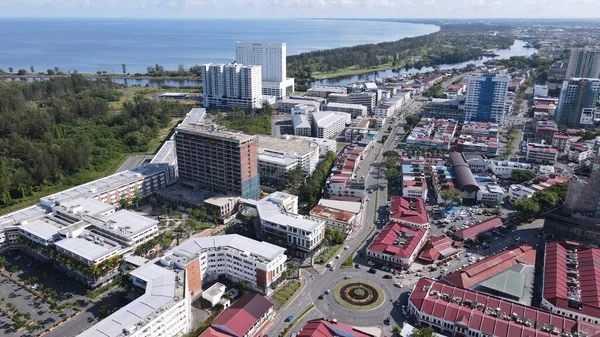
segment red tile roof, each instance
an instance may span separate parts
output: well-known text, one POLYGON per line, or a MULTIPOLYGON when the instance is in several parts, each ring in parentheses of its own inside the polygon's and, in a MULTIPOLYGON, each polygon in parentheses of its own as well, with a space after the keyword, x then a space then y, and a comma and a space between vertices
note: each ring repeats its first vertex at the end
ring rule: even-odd
POLYGON ((409 258, 418 248, 422 240, 424 240, 427 230, 419 228, 418 229, 414 229, 407 226, 395 223, 390 223, 382 229, 382 230, 375 238, 368 248, 368 250, 394 256, 398 258, 409 258))
POLYGON ((483 233, 499 227, 503 226, 503 223, 501 219, 497 217, 490 219, 485 221, 481 223, 459 231, 453 233, 453 235, 463 240, 471 239, 483 233))
POLYGON ((419 226, 428 225, 429 221, 425 206, 423 199, 417 198, 407 198, 396 196, 391 197, 390 217, 390 221, 413 224, 419 226))
POLYGON ((272 303, 262 296, 258 294, 246 294, 241 297, 223 312, 211 323, 210 328, 205 330, 199 337, 225 337, 223 336, 239 337, 244 336, 260 319, 272 307, 272 303))
POLYGON ((421 251, 419 255, 419 259, 429 262, 435 262, 443 258, 446 258, 455 254, 460 251, 457 249, 452 249, 453 242, 450 238, 446 237, 431 237, 429 241, 425 245, 421 251), (442 255, 442 252, 446 253, 446 255, 442 255))
POLYGON ((309 215, 314 216, 320 216, 320 217, 339 221, 348 222, 352 220, 355 215, 354 213, 324 206, 318 205, 312 208, 309 215))
POLYGON ((600 326, 552 314, 514 302, 501 299, 491 296, 441 283, 431 279, 423 278, 419 280, 409 298, 410 303, 421 313, 456 324, 474 331, 479 331, 499 337, 511 337, 515 336, 526 337, 548 337, 553 336, 550 332, 553 327, 559 329, 557 336, 563 331, 573 333, 578 331, 585 332, 587 336, 591 337, 600 335, 600 326), (516 321, 518 320, 525 321, 529 320, 530 327, 516 321), (552 327, 547 326, 552 323, 552 327))
POLYGON ((336 323, 331 322, 321 318, 308 321, 298 335, 298 337, 331 337, 342 336, 365 337, 374 337, 374 336, 351 326, 340 322, 336 323))
POLYGON ((480 261, 463 269, 446 275, 443 279, 452 284, 464 288, 470 288, 475 285, 480 283, 487 279, 508 269, 519 263, 530 265, 534 265, 536 253, 534 246, 527 244, 509 249, 480 261))
POLYGON ((550 242, 546 244, 546 249, 544 269, 544 282, 543 297, 549 302, 556 307, 594 317, 600 318, 600 249, 594 248, 584 248, 565 242, 550 242), (569 305, 569 287, 568 282, 573 276, 579 281, 580 301, 582 305, 580 310, 569 305), (578 273, 578 276, 568 273, 569 266, 578 273), (577 265, 573 264, 568 265, 568 258, 577 261, 577 265))

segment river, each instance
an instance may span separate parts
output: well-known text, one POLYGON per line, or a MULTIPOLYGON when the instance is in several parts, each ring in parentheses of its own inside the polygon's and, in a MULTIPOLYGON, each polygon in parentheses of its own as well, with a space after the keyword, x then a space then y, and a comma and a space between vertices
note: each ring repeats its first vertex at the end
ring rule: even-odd
MULTIPOLYGON (((376 79, 380 79, 390 77, 394 77, 405 74, 412 74, 429 72, 435 69, 431 67, 426 67, 419 70, 419 69, 414 68, 407 70, 403 68, 398 70, 392 70, 392 69, 349 76, 338 77, 320 80, 313 83, 316 85, 339 86, 346 86, 351 83, 362 81, 373 81, 376 79)), ((468 64, 483 65, 486 61, 494 59, 506 59, 515 56, 530 56, 537 52, 537 49, 533 48, 525 48, 526 42, 522 40, 515 40, 512 46, 508 49, 504 49, 496 51, 497 57, 482 57, 481 59, 468 61, 454 64, 443 64, 438 67, 442 70, 446 70, 456 68, 462 68, 468 65, 468 64)))

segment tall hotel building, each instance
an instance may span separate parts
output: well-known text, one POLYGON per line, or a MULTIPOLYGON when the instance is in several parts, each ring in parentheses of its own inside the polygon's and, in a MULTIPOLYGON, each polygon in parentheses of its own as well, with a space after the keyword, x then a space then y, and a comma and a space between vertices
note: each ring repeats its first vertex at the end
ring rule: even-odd
POLYGON ((258 198, 260 193, 260 184, 258 170, 257 137, 253 136, 220 130, 216 126, 194 125, 181 125, 176 128, 175 137, 180 182, 192 186, 196 185, 216 191, 223 192, 232 192, 238 194, 243 198, 254 199, 258 198))
POLYGON ((278 99, 291 96, 294 91, 294 78, 287 78, 286 65, 286 60, 287 48, 285 43, 270 43, 248 42, 236 42, 236 62, 251 65, 260 65, 262 70, 262 95, 276 96, 278 99))
POLYGON ((202 66, 202 72, 204 103, 204 107, 231 107, 236 106, 245 109, 249 107, 254 108, 258 108, 262 107, 262 98, 261 65, 245 65, 234 63, 229 64, 207 64, 202 66))
POLYGON ((464 109, 465 113, 465 124, 472 121, 485 122, 494 122, 503 125, 505 119, 508 89, 508 84, 510 80, 510 76, 501 74, 487 73, 475 74, 468 77, 468 85, 464 109))
POLYGON ((565 77, 566 81, 573 77, 578 78, 600 78, 600 49, 586 47, 588 48, 572 48, 565 77))

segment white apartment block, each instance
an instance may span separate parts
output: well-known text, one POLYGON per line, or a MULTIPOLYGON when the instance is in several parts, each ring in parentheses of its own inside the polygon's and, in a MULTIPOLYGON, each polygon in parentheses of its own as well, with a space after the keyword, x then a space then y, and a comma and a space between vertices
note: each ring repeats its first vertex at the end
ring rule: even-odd
POLYGON ((467 90, 464 109, 465 115, 465 122, 475 121, 484 122, 494 122, 503 126, 506 112, 506 104, 508 92, 508 84, 510 81, 510 76, 501 74, 495 74, 487 73, 485 74, 475 74, 468 77, 467 90))
POLYGON ((251 285, 254 290, 267 294, 272 293, 271 284, 279 278, 286 268, 286 260, 285 249, 266 242, 257 241, 235 234, 190 239, 166 254, 161 260, 161 264, 186 270, 186 275, 189 292, 195 297, 200 295, 205 285, 214 281, 220 276, 224 276, 233 282, 246 281, 251 285))
POLYGON ((339 103, 331 102, 324 105, 323 108, 324 111, 332 111, 348 113, 353 117, 351 118, 356 118, 360 116, 366 117, 368 113, 368 110, 366 106, 358 104, 339 103))
POLYGON ((252 65, 261 65, 262 94, 272 96, 279 98, 284 97, 289 97, 294 91, 294 78, 287 78, 286 65, 287 48, 286 43, 239 42, 236 42, 236 60, 238 63, 252 65))
POLYGON ((312 126, 310 120, 309 115, 304 115, 298 114, 300 115, 292 115, 292 123, 294 130, 294 135, 299 136, 311 137, 312 135, 312 126))
POLYGON ((505 196, 503 189, 499 185, 495 184, 487 183, 489 184, 479 184, 479 189, 476 195, 476 200, 478 203, 489 204, 494 205, 502 203, 505 196))
POLYGON ((204 99, 204 107, 238 107, 244 109, 249 107, 254 108, 258 108, 262 107, 262 96, 261 65, 245 65, 234 63, 229 64, 207 64, 202 66, 203 91, 204 99))
POLYGON ((316 168, 319 161, 319 147, 317 143, 313 142, 307 142, 291 139, 281 139, 263 136, 258 136, 259 171, 261 180, 265 177, 278 180, 278 183, 285 183, 285 172, 298 166, 302 168, 303 173, 307 175, 311 174, 316 168))
POLYGON ((571 52, 565 77, 567 80, 574 77, 579 78, 600 78, 600 49, 593 47, 594 48, 587 47, 585 48, 571 48, 571 52))
POLYGON ((316 112, 312 114, 313 118, 312 123, 313 131, 313 135, 317 138, 325 138, 327 139, 334 138, 338 135, 345 129, 346 125, 351 123, 351 117, 349 114, 340 112, 316 112))
POLYGON ((258 201, 243 199, 242 202, 256 207, 260 221, 263 237, 267 241, 287 247, 289 253, 301 258, 313 258, 318 251, 320 244, 325 236, 325 223, 312 220, 307 216, 298 215, 298 197, 294 195, 281 192, 276 192, 258 201))
POLYGON ((189 332, 192 320, 190 295, 185 292, 188 287, 185 270, 168 269, 152 263, 148 263, 130 272, 134 285, 146 290, 144 294, 125 306, 78 335, 80 337, 145 337, 168 336, 181 336, 189 332))
POLYGON ((525 186, 520 184, 514 184, 509 186, 509 201, 514 204, 516 201, 524 198, 528 198, 532 197, 536 190, 525 186))

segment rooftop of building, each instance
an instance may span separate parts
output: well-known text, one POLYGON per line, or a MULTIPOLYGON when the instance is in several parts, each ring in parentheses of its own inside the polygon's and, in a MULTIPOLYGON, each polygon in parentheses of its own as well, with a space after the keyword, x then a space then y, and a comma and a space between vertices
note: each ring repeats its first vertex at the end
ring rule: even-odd
POLYGON ((474 178, 466 159, 462 153, 458 152, 450 152, 450 160, 452 164, 453 170, 456 176, 457 181, 461 190, 466 190, 470 192, 477 191, 479 188, 474 178))
POLYGON ((176 157, 176 146, 173 136, 169 140, 165 141, 156 154, 155 154, 150 163, 155 164, 170 163, 174 161, 176 157))
POLYGON ((350 222, 355 218, 356 214, 351 212, 341 210, 320 205, 315 205, 310 211, 310 216, 315 216, 329 220, 332 220, 344 222, 350 222))
POLYGON ((216 125, 199 124, 189 125, 181 125, 181 124, 175 128, 176 132, 182 132, 197 135, 204 137, 217 139, 231 141, 236 141, 240 143, 255 141, 257 136, 252 135, 248 135, 241 132, 235 132, 227 130, 216 125))
POLYGON ((518 264, 533 265, 535 264, 536 251, 534 246, 529 244, 517 246, 488 257, 467 267, 444 276, 444 280, 456 286, 463 288, 471 288, 494 276, 499 274, 518 264))
POLYGON ((331 111, 321 111, 313 113, 313 119, 317 127, 326 127, 342 119, 346 120, 347 116, 345 113, 331 111))
POLYGON ((258 294, 244 294, 216 318, 212 322, 210 326, 203 332, 198 337, 221 337, 226 336, 235 337, 246 336, 247 334, 266 313, 268 313, 273 304, 264 297, 258 294))
POLYGON ((479 183, 478 185, 482 193, 486 193, 490 194, 493 193, 500 194, 504 194, 504 192, 500 185, 499 185, 495 183, 479 183))
POLYGON ((192 108, 186 115, 184 119, 181 124, 185 125, 194 124, 198 124, 203 122, 205 118, 206 114, 206 109, 204 108, 192 108))
POLYGON ((600 319, 600 249, 581 246, 573 242, 548 242, 546 246, 544 267, 543 298, 558 308, 579 313, 600 319))
POLYGON ((417 198, 408 198, 397 196, 391 196, 390 216, 390 220, 395 221, 406 222, 417 225, 425 225, 429 223, 429 220, 423 199, 417 198))
POLYGON ((308 116, 306 115, 292 115, 292 121, 294 128, 308 128, 310 129, 312 127, 308 116))
POLYGON ((312 153, 318 149, 318 144, 300 141, 293 139, 287 139, 277 138, 265 136, 258 136, 258 146, 259 150, 262 149, 284 153, 292 153, 298 156, 303 156, 312 153))
POLYGON ((368 250, 390 255, 399 258, 408 258, 415 252, 418 247, 421 240, 427 232, 427 229, 418 228, 414 228, 396 223, 390 223, 382 229, 380 233, 375 237, 368 250))
POLYGON ((453 235, 463 240, 471 239, 474 238, 480 234, 484 233, 493 229, 503 226, 503 222, 501 218, 497 217, 489 219, 478 224, 462 230, 454 232, 453 235))
POLYGON ((362 208, 362 203, 358 202, 349 201, 345 201, 326 199, 319 199, 318 205, 326 207, 354 213, 356 214, 360 212, 362 208))
POLYGON ((367 107, 363 105, 357 104, 345 103, 333 102, 329 102, 324 105, 325 108, 330 107, 337 108, 352 109, 363 110, 367 110, 367 107))
POLYGON ((214 249, 228 249, 235 250, 256 260, 261 261, 266 264, 284 254, 285 250, 284 248, 268 243, 251 239, 235 234, 223 235, 190 239, 172 250, 172 254, 183 264, 186 264, 201 252, 214 249))
POLYGON ((279 224, 292 227, 311 232, 322 225, 320 222, 312 220, 309 216, 300 215, 286 212, 280 205, 272 202, 260 200, 257 204, 258 213, 261 220, 276 224, 279 224))
POLYGON ((325 86, 314 86, 310 88, 309 87, 308 91, 325 91, 327 92, 334 91, 346 93, 347 92, 347 88, 345 87, 325 86))
POLYGON ((297 337, 379 337, 377 335, 365 328, 360 328, 336 321, 319 318, 320 319, 309 320, 298 334, 297 337))
POLYGON ((277 103, 284 104, 288 104, 309 105, 315 107, 320 107, 321 103, 325 101, 325 99, 324 98, 316 97, 297 97, 295 98, 284 98, 278 101, 277 102, 277 103))
POLYGON ((505 337, 519 336, 536 337, 550 337, 564 332, 569 333, 568 337, 573 337, 575 332, 584 333, 578 335, 592 337, 600 333, 600 326, 552 314, 532 307, 473 291, 449 285, 430 279, 422 278, 416 284, 409 300, 416 308, 420 312, 476 331, 480 331, 490 336, 505 337))
POLYGON ((150 262, 132 271, 131 275, 136 278, 142 280, 146 283, 145 292, 142 296, 110 315, 79 335, 78 337, 114 337, 127 336, 139 329, 143 329, 146 324, 150 322, 163 312, 162 310, 183 299, 186 294, 184 287, 184 272, 165 268, 150 262))
POLYGON ((527 146, 528 151, 537 152, 551 152, 555 153, 558 152, 558 149, 550 145, 537 143, 528 143, 527 146))
POLYGON ((92 219, 86 217, 86 221, 89 222, 96 227, 122 237, 131 238, 153 227, 158 225, 158 220, 143 216, 133 212, 125 210, 121 210, 114 213, 101 217, 92 219))
POLYGON ((84 233, 84 234, 74 238, 69 238, 63 239, 54 243, 56 246, 72 253, 87 260, 92 262, 105 256, 111 254, 120 250, 120 246, 116 243, 103 237, 89 233, 84 233))
POLYGON ((64 227, 64 225, 47 218, 39 219, 29 222, 23 224, 19 226, 20 229, 44 240, 50 240, 59 234, 59 230, 64 227))
POLYGON ((424 246, 421 251, 419 255, 419 259, 430 262, 433 262, 447 258, 461 251, 453 246, 454 241, 448 237, 444 236, 442 237, 431 237, 424 246))

